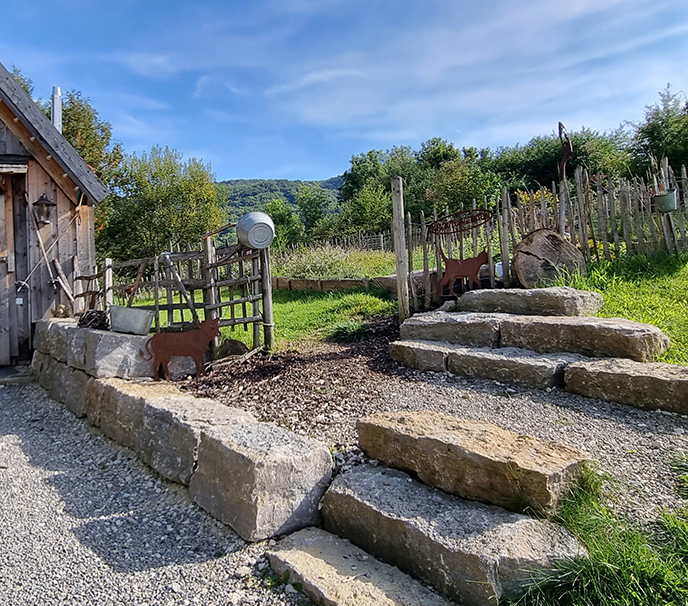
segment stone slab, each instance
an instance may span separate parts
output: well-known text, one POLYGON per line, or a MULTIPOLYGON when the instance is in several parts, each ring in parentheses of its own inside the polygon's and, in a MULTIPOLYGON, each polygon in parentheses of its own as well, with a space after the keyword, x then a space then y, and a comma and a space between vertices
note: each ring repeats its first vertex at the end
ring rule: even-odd
POLYGON ((503 314, 486 314, 469 312, 453 313, 436 311, 417 314, 404 321, 400 328, 401 339, 408 340, 439 341, 476 347, 486 346, 494 348, 500 346, 500 325, 502 321, 510 316, 503 314))
POLYGON ((688 415, 688 367, 661 363, 641 363, 626 359, 615 358, 574 363, 567 368, 565 375, 566 390, 584 396, 628 405, 647 410, 659 409, 688 415))
POLYGON ((249 413, 239 409, 226 406, 209 399, 199 398, 159 384, 147 385, 134 385, 126 385, 127 391, 140 390, 145 398, 142 426, 139 439, 140 455, 143 461, 167 479, 187 485, 195 469, 202 430, 214 426, 244 422, 255 422, 255 418, 249 413))
POLYGON ((321 507, 325 529, 347 539, 364 550, 427 583, 457 602, 469 606, 481 606, 498 603, 501 598, 514 599, 523 593, 533 575, 552 570, 564 561, 585 555, 584 548, 563 528, 552 523, 537 520, 496 507, 459 499, 419 483, 401 471, 361 466, 338 476, 324 496, 321 507))
POLYGON ((536 388, 544 388, 564 385, 564 371, 567 365, 585 358, 579 354, 563 353, 543 354, 528 350, 510 347, 496 349, 456 347, 447 352, 446 368, 450 373, 465 377, 486 379, 518 384, 536 388))
POLYGON ((522 348, 544 353, 567 352, 576 353, 591 357, 619 357, 628 358, 641 362, 649 362, 666 351, 670 344, 670 340, 660 329, 655 326, 618 318, 574 317, 510 316, 501 322, 501 346, 522 348))
POLYGON ((357 426, 360 447, 372 458, 380 460, 386 465, 415 473, 422 482, 454 495, 503 507, 511 511, 524 512, 551 513, 590 457, 585 453, 555 442, 513 432, 487 422, 460 418, 429 411, 396 413, 392 412, 377 413, 359 420, 357 426))
POLYGON ((202 431, 196 470, 190 481, 190 492, 196 502, 214 516, 230 526, 245 540, 254 541, 295 531, 319 523, 318 503, 330 480, 332 471, 332 459, 328 450, 319 443, 272 424, 255 422, 208 428, 202 431))
POLYGON ((390 355, 393 359, 407 366, 425 371, 446 372, 446 361, 448 353, 453 350, 450 346, 434 341, 396 341, 391 343, 389 347, 390 355))
POLYGON ((449 601, 430 590, 396 568, 377 560, 346 540, 320 529, 308 528, 288 536, 267 552, 272 569, 280 576, 289 570, 291 583, 300 582, 306 595, 321 606, 452 606, 449 601))
POLYGON ((604 303, 603 297, 599 293, 579 290, 568 287, 553 287, 537 289, 488 289, 468 291, 456 301, 456 309, 460 311, 485 312, 498 312, 514 314, 552 316, 593 316, 598 313, 604 303))

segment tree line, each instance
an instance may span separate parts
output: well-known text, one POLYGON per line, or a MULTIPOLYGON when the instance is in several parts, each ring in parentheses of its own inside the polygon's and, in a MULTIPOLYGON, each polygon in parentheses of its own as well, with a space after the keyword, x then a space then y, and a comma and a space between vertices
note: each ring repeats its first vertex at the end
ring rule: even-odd
MULTIPOLYGON (((558 169, 563 153, 558 133, 533 137, 527 144, 495 149, 459 148, 442 138, 433 138, 421 144, 420 149, 398 146, 386 151, 372 150, 352 157, 349 168, 344 172, 335 208, 328 205, 318 186, 301 187, 292 206, 283 199, 272 200, 265 207, 276 223, 280 237, 278 245, 364 233, 388 231, 392 215, 391 176, 403 176, 405 207, 417 221, 421 210, 430 217, 435 209, 441 213, 448 207, 451 212, 471 208, 475 199, 479 208, 498 195, 503 185, 513 192, 550 187, 559 180, 558 169)), ((609 179, 647 177, 653 163, 666 156, 672 166, 688 165, 688 104, 683 93, 674 93, 668 85, 656 103, 645 108, 644 118, 638 122, 624 122, 614 131, 601 133, 585 128, 569 134, 573 144, 573 153, 567 164, 569 175, 579 166, 609 179)))

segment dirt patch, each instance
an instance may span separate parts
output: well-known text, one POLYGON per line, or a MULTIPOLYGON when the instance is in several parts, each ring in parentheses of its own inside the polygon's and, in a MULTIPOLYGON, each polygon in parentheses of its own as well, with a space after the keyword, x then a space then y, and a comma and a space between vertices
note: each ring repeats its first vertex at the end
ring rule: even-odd
POLYGON ((260 420, 271 421, 301 434, 318 438, 336 446, 348 445, 354 420, 375 410, 374 402, 380 398, 380 385, 392 377, 407 376, 411 371, 389 358, 389 342, 399 338, 398 320, 395 316, 371 321, 371 333, 359 342, 351 344, 324 343, 302 352, 283 352, 272 355, 256 356, 241 364, 216 370, 199 381, 191 380, 181 383, 180 387, 201 397, 209 397, 227 405, 243 409, 252 413, 260 420))

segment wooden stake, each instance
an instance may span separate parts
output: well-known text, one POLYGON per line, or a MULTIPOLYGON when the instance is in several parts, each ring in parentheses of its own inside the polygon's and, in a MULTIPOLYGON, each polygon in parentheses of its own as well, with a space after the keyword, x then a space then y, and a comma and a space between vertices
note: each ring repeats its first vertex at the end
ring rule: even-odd
POLYGON ((397 279, 397 287, 399 314, 399 320, 400 324, 410 316, 408 282, 408 271, 406 257, 406 246, 404 228, 404 212, 403 189, 403 181, 401 177, 393 177, 391 182, 393 206, 393 217, 392 228, 394 243, 397 279))
POLYGON ((409 287, 410 299, 410 303, 414 312, 417 312, 417 300, 413 270, 413 240, 411 216, 410 211, 407 214, 407 240, 408 262, 409 287))
POLYGON ((423 255, 423 271, 424 279, 423 277, 424 289, 424 309, 429 310, 431 303, 431 285, 429 265, 428 244, 428 234, 426 221, 424 211, 421 210, 420 216, 421 222, 421 236, 423 255))

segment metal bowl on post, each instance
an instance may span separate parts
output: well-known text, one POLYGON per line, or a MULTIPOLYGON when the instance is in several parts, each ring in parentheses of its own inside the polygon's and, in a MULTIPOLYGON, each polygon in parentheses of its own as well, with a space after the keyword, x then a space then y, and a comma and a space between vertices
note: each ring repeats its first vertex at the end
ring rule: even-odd
POLYGON ((236 229, 238 241, 246 248, 255 249, 263 249, 269 247, 275 236, 275 226, 270 216, 262 212, 255 211, 245 215, 237 222, 236 229))

